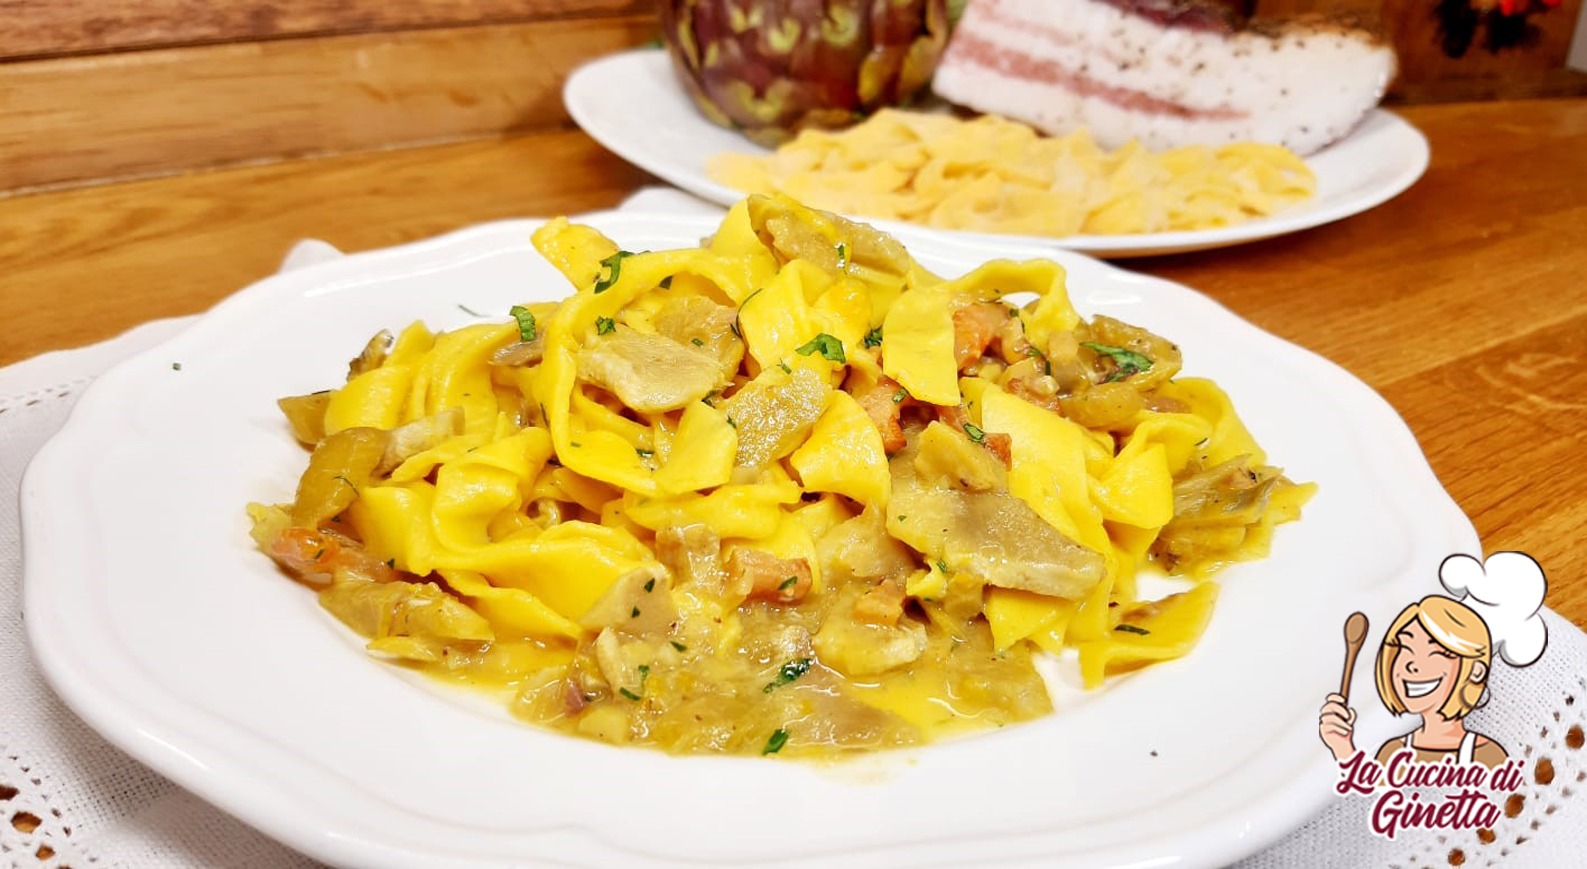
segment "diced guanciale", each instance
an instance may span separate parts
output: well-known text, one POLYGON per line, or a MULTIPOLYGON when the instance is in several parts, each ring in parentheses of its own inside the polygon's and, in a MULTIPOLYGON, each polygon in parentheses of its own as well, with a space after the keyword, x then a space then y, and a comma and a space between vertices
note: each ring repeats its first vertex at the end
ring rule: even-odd
POLYGON ((1011 319, 1008 306, 991 303, 972 303, 954 311, 952 317, 954 332, 955 355, 958 367, 961 371, 982 357, 1002 329, 1011 319))
POLYGON ((742 593, 749 600, 759 600, 782 604, 796 603, 804 599, 812 586, 812 571, 806 559, 783 559, 757 549, 742 547, 733 551, 726 564, 731 588, 742 593))
POLYGON ((927 647, 927 633, 924 625, 903 615, 892 624, 880 624, 863 621, 855 615, 859 607, 860 590, 852 584, 839 591, 838 599, 814 639, 813 645, 822 663, 852 677, 872 676, 907 665, 919 659, 927 647))
POLYGON ((856 601, 854 608, 854 616, 857 620, 868 624, 892 627, 897 625, 902 615, 905 596, 903 587, 893 579, 884 579, 866 592, 856 601))
POLYGON ((906 440, 901 424, 901 412, 904 405, 909 400, 902 386, 891 378, 881 377, 874 386, 854 393, 855 399, 865 411, 882 436, 884 450, 890 454, 904 448, 906 440))
POLYGON ((982 445, 1000 461, 1005 468, 1011 467, 1012 457, 1012 439, 1009 434, 998 432, 985 432, 982 445))
POLYGON ((267 553, 301 581, 322 586, 337 578, 353 577, 383 582, 395 579, 398 575, 394 568, 371 555, 357 540, 333 530, 298 527, 287 527, 268 546, 267 553))

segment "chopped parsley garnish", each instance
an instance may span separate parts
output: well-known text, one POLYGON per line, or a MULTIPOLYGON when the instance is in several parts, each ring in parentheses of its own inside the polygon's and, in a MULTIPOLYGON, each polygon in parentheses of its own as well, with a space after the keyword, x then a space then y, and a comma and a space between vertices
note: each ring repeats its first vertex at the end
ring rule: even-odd
POLYGON ((648 593, 653 591, 655 586, 655 578, 650 578, 643 586, 644 591, 648 593))
POLYGON ((637 692, 631 690, 626 687, 620 687, 617 692, 622 696, 631 701, 639 701, 643 697, 646 682, 650 673, 650 666, 642 664, 636 668, 639 674, 640 678, 637 692))
POLYGON ((613 318, 601 317, 597 317, 596 321, 597 333, 599 335, 611 334, 615 332, 615 321, 613 318))
POLYGON ((984 430, 971 423, 967 422, 963 424, 963 429, 973 443, 980 445, 984 445, 986 436, 984 430))
POLYGON ((730 416, 725 417, 725 418, 728 425, 732 428, 737 429, 737 422, 730 416))
POLYGON ((907 515, 900 515, 896 518, 899 522, 903 522, 907 520, 907 515))
POLYGON ((1082 346, 1096 353, 1109 357, 1117 368, 1102 382, 1109 383, 1123 380, 1135 374, 1150 370, 1153 364, 1151 359, 1139 353, 1123 348, 1091 342, 1082 342, 1082 346))
POLYGON ((621 272, 621 263, 625 258, 635 255, 631 252, 621 250, 601 261, 601 265, 606 271, 606 276, 597 280, 592 291, 596 294, 600 294, 611 288, 619 279, 621 272))
POLYGON ((679 641, 673 640, 670 643, 674 649, 680 652, 684 652, 687 651, 687 646, 679 641))
POLYGON ((673 276, 670 275, 663 278, 658 285, 662 290, 668 290, 672 287, 673 276))
POLYGON ((537 329, 535 316, 525 307, 520 305, 513 305, 510 310, 511 316, 516 320, 519 331, 520 341, 525 343, 533 341, 536 336, 537 329))
POLYGON ((690 340, 694 346, 703 348, 705 346, 705 342, 700 337, 696 337, 690 340))
POLYGON ((778 587, 778 591, 786 591, 796 585, 798 580, 798 575, 790 576, 780 583, 778 587))
POLYGON ((634 606, 631 611, 631 618, 637 618, 641 613, 640 607, 634 606))
POLYGON ((949 573, 949 570, 944 560, 938 559, 935 564, 937 571, 945 575, 949 573))
POLYGON ((654 451, 649 449, 640 448, 636 447, 635 450, 638 456, 645 458, 650 457, 654 455, 654 451))
POLYGON ((740 320, 743 310, 754 297, 763 292, 764 288, 758 288, 745 297, 739 304, 737 313, 734 320, 730 325, 730 329, 735 336, 743 341, 743 335, 741 329, 740 320))
POLYGON ((1114 629, 1115 631, 1135 634, 1140 635, 1150 635, 1150 630, 1129 624, 1119 624, 1114 629))
POLYGON ((840 242, 837 246, 838 268, 842 270, 847 270, 849 263, 849 250, 847 244, 840 242))
POLYGON ((788 741, 789 735, 787 731, 782 728, 778 728, 769 738, 762 751, 762 756, 776 754, 781 751, 788 741))
POLYGON ((385 563, 388 568, 395 569, 395 558, 390 558, 385 563))
POLYGON ((865 336, 863 342, 863 346, 867 348, 875 348, 881 346, 882 342, 882 330, 880 326, 869 331, 865 336))
POLYGON ((892 402, 895 404, 901 404, 909 395, 907 389, 901 388, 892 396, 892 402))
POLYGON ((796 353, 803 356, 809 356, 815 353, 819 352, 822 357, 830 361, 842 364, 846 363, 846 357, 841 340, 834 336, 824 332, 817 335, 804 345, 796 349, 796 353))
POLYGON ((476 318, 484 318, 485 315, 472 309, 458 302, 457 307, 464 312, 476 318))
POLYGON ((768 694, 780 687, 794 682, 807 673, 812 665, 812 660, 808 658, 798 658, 785 663, 779 670, 775 679, 764 686, 763 692, 768 694))
POLYGON ((173 371, 182 371, 182 364, 179 362, 174 362, 170 365, 173 371))
POLYGON ((784 361, 779 361, 779 367, 784 373, 791 374, 791 367, 784 361))

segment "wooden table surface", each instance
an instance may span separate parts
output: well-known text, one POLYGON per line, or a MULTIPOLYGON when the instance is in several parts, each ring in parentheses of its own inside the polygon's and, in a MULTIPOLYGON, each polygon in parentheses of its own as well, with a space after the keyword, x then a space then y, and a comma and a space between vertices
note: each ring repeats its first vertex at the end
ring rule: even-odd
MULTIPOLYGON (((1333 359, 1385 395, 1414 430, 1440 479, 1476 525, 1487 551, 1522 550, 1539 560, 1551 580, 1547 603, 1578 624, 1587 625, 1587 329, 1587 99, 1422 106, 1400 110, 1432 141, 1432 167, 1409 192, 1368 213, 1297 235, 1219 251, 1132 261, 1124 265, 1194 286, 1263 328, 1333 359)), ((390 245, 485 220, 610 207, 650 179, 576 132, 564 131, 499 140, 334 157, 0 200, 0 366, 46 351, 93 343, 149 319, 197 312, 273 270, 294 240, 312 235, 350 251, 390 245)))

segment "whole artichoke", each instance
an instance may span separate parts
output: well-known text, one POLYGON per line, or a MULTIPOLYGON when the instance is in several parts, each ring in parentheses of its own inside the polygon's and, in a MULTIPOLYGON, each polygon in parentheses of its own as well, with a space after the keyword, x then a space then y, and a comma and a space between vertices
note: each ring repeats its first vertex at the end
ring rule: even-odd
POLYGON ((905 103, 929 83, 949 33, 948 0, 660 0, 662 28, 677 73, 703 113, 715 123, 739 129, 755 141, 774 146, 805 127, 839 128, 851 125, 879 108, 905 103))

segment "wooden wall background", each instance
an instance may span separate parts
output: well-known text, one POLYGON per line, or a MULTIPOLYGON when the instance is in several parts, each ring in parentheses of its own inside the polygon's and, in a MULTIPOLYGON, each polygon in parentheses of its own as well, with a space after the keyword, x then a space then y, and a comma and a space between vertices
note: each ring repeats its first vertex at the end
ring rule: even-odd
POLYGON ((0 192, 69 185, 249 162, 499 135, 567 124, 559 89, 569 71, 587 59, 646 42, 657 34, 652 0, 54 0, 0 0, 0 192))
MULTIPOLYGON (((649 41, 656 35, 653 0, 21 0, 0 0, 0 195, 261 161, 503 135, 568 124, 559 93, 566 73, 586 59, 649 41)), ((1493 55, 1476 46, 1462 60, 1450 60, 1439 50, 1433 0, 1256 0, 1259 15, 1341 6, 1381 20, 1393 35, 1403 59, 1396 99, 1429 100, 1587 93, 1587 76, 1563 68, 1581 0, 1562 0, 1561 6, 1535 18, 1539 38, 1530 46, 1493 55)))
MULTIPOLYGON (((1525 17, 1531 31, 1524 43, 1492 51, 1484 46, 1487 28, 1479 28, 1476 39, 1460 58, 1447 55, 1437 11, 1441 0, 1255 0, 1257 15, 1282 15, 1317 11, 1348 14, 1376 24, 1392 39, 1399 57, 1401 71, 1389 95, 1389 102, 1443 102, 1463 100, 1573 96, 1587 94, 1587 73, 1570 70, 1565 65, 1583 0, 1560 0, 1559 6, 1525 17)), ((1455 0, 1457 5, 1483 4, 1495 7, 1500 0, 1455 0)), ((1542 0, 1519 0, 1539 5, 1542 0)))

